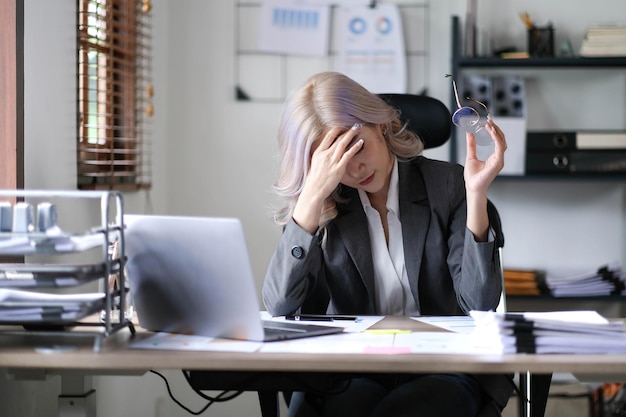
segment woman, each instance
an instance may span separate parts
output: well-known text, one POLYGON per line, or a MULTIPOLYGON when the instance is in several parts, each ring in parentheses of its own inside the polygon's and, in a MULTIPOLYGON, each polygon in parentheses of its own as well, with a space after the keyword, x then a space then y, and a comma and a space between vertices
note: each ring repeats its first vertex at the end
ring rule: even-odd
MULTIPOLYGON (((276 220, 284 229, 268 269, 263 288, 264 305, 273 316, 299 312, 370 315, 461 315, 470 311, 496 309, 502 289, 499 261, 487 212, 487 190, 504 165, 505 136, 491 119, 486 127, 495 144, 495 152, 485 161, 476 159, 476 144, 472 134, 467 134, 467 158, 464 166, 421 157, 423 143, 400 123, 397 112, 384 101, 344 75, 333 72, 325 72, 313 76, 286 100, 279 128, 280 174, 275 189, 286 201, 286 206, 276 212, 276 220)), ((354 379, 340 392, 326 395, 296 394, 291 404, 290 415, 303 415, 304 410, 313 410, 324 416, 475 416, 478 410, 491 407, 497 416, 511 395, 512 385, 507 375, 407 375, 373 376, 354 379)))

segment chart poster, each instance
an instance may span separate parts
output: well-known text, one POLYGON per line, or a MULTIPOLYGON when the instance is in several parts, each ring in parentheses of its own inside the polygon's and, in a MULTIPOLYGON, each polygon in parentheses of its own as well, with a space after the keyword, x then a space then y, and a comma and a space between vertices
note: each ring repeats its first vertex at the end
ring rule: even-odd
POLYGON ((390 4, 379 4, 374 7, 365 6, 337 7, 336 14, 336 43, 338 47, 336 69, 357 81, 374 93, 407 93, 406 57, 401 20, 398 5, 390 4))
POLYGON ((311 56, 328 56, 330 29, 330 6, 327 2, 282 0, 264 0, 261 7, 259 47, 261 51, 281 54, 311 56))

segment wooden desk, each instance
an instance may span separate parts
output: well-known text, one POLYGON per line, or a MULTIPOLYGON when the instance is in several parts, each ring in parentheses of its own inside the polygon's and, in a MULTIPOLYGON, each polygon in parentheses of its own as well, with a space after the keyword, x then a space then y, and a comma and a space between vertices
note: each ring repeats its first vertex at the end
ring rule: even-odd
MULTIPOLYGON (((61 397, 74 398, 88 396, 92 393, 90 382, 90 375, 140 374, 152 369, 219 371, 231 373, 269 373, 274 372, 335 374, 340 373, 369 372, 391 373, 400 372, 416 372, 513 373, 550 374, 554 372, 568 372, 587 375, 626 376, 626 355, 547 355, 513 354, 498 355, 478 354, 451 355, 447 354, 415 354, 397 355, 375 354, 359 355, 347 354, 262 353, 216 352, 180 352, 126 349, 131 338, 129 332, 123 330, 106 339, 100 352, 93 352, 92 339, 87 339, 74 350, 65 352, 41 353, 36 350, 38 346, 55 344, 50 339, 38 340, 33 336, 13 336, 3 335, 0 339, 0 366, 7 368, 17 376, 33 373, 61 375, 68 383, 64 384, 71 392, 63 392, 61 397)), ((387 317, 374 327, 409 329, 415 331, 433 331, 433 327, 417 321, 401 317, 387 317)), ((145 338, 151 334, 137 328, 136 338, 145 338)))

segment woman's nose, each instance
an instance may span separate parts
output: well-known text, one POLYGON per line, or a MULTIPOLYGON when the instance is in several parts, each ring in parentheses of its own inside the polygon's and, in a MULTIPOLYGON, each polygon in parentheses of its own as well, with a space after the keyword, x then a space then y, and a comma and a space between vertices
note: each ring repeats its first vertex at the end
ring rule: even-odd
POLYGON ((348 175, 354 178, 359 178, 363 172, 365 167, 363 163, 360 160, 359 156, 357 154, 356 156, 352 158, 352 160, 348 163, 346 171, 347 171, 348 175))

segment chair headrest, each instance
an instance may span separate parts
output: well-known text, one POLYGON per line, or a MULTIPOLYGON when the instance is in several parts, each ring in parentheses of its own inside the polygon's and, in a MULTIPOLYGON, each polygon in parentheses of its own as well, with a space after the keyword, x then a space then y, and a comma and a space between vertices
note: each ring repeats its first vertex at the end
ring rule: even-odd
POLYGON ((451 132, 451 114, 447 107, 440 101, 432 97, 421 95, 403 94, 393 93, 391 94, 380 94, 378 95, 390 104, 390 105, 399 110, 402 123, 408 123, 407 127, 419 136, 424 143, 425 150, 443 145, 450 138, 451 132))

